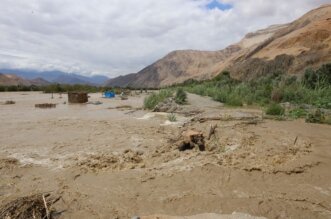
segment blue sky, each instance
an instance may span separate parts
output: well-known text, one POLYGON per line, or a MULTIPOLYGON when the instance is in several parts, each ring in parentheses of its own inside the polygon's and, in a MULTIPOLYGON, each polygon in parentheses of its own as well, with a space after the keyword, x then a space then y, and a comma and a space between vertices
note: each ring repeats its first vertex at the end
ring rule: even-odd
POLYGON ((224 3, 220 1, 216 0, 212 0, 208 5, 207 3, 207 8, 210 9, 219 9, 225 11, 223 10, 228 10, 234 7, 230 4, 224 3))

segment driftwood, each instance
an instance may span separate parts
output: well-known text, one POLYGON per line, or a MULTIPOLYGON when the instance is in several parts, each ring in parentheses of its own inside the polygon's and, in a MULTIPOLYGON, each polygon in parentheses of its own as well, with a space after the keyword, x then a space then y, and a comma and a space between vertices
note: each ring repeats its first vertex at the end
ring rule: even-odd
POLYGON ((296 145, 298 138, 298 137, 297 135, 294 141, 294 145, 296 145))
POLYGON ((210 125, 210 130, 209 131, 208 138, 206 139, 210 140, 211 136, 215 134, 215 131, 217 127, 217 124, 213 124, 215 125, 210 125))
POLYGON ((56 108, 56 104, 48 103, 45 103, 41 104, 35 104, 35 108, 56 108))
POLYGON ((191 119, 192 122, 198 122, 203 123, 209 121, 237 121, 248 120, 249 122, 253 121, 257 121, 259 118, 257 116, 251 117, 253 116, 234 117, 225 117, 216 116, 212 117, 196 117, 191 119))
POLYGON ((47 218, 48 219, 52 219, 54 214, 56 213, 52 206, 62 198, 60 197, 53 197, 48 193, 46 194, 37 194, 30 196, 22 197, 12 201, 6 204, 0 208, 0 218, 9 219, 24 219, 28 218, 43 219, 47 218))

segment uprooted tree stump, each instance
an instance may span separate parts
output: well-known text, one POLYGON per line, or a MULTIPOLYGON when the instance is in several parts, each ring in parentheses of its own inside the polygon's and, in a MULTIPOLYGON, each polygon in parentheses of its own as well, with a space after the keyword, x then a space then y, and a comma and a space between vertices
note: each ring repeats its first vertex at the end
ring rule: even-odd
POLYGON ((205 151, 205 143, 203 134, 200 132, 192 130, 188 130, 183 132, 182 135, 183 140, 180 142, 178 147, 179 151, 191 150, 195 148, 199 149, 201 151, 205 151))
POLYGON ((60 197, 54 197, 49 194, 35 194, 37 195, 28 196, 19 198, 8 203, 1 207, 0 208, 0 218, 9 219, 25 219, 29 218, 42 219, 50 219, 54 218, 53 216, 56 212, 52 207, 56 202, 60 200, 60 197))

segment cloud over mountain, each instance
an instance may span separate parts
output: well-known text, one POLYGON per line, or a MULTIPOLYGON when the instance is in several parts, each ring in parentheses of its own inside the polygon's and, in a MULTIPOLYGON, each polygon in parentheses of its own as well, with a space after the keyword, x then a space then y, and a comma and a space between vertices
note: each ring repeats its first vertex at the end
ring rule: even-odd
POLYGON ((217 7, 216 1, 204 0, 124 0, 99 0, 85 1, 73 0, 69 1, 61 0, 15 0, 2 0, 0 18, 0 68, 25 68, 43 70, 57 70, 69 72, 81 72, 86 74, 109 73, 110 77, 138 71, 149 64, 173 50, 184 49, 217 50, 237 41, 246 33, 268 26, 268 24, 285 23, 295 19, 309 10, 329 1, 325 0, 298 0, 288 1, 282 0, 276 1, 254 0, 230 0, 218 1, 219 4, 227 7, 217 7), (216 5, 215 7, 207 7, 211 3, 216 5))

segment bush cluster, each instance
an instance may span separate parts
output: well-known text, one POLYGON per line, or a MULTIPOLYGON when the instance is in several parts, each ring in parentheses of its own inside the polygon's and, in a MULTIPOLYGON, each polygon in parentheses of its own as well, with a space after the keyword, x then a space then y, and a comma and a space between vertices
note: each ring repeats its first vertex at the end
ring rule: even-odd
POLYGON ((187 100, 187 95, 183 88, 178 88, 176 92, 175 98, 175 102, 178 104, 185 104, 187 100))
POLYGON ((165 89, 163 90, 161 90, 157 93, 153 93, 145 98, 144 101, 144 108, 146 109, 150 109, 150 110, 154 109, 156 105, 168 98, 173 96, 173 92, 171 90, 165 89))
POLYGON ((315 71, 310 69, 305 72, 304 76, 301 81, 295 76, 288 76, 279 72, 261 77, 257 79, 249 81, 239 81, 231 78, 229 72, 223 72, 214 78, 215 79, 200 82, 194 81, 190 84, 188 80, 183 84, 178 86, 189 92, 205 96, 209 96, 218 101, 230 106, 253 105, 251 104, 262 106, 275 107, 274 103, 289 102, 296 104, 307 104, 322 108, 326 108, 331 109, 331 64, 325 64, 315 71))

